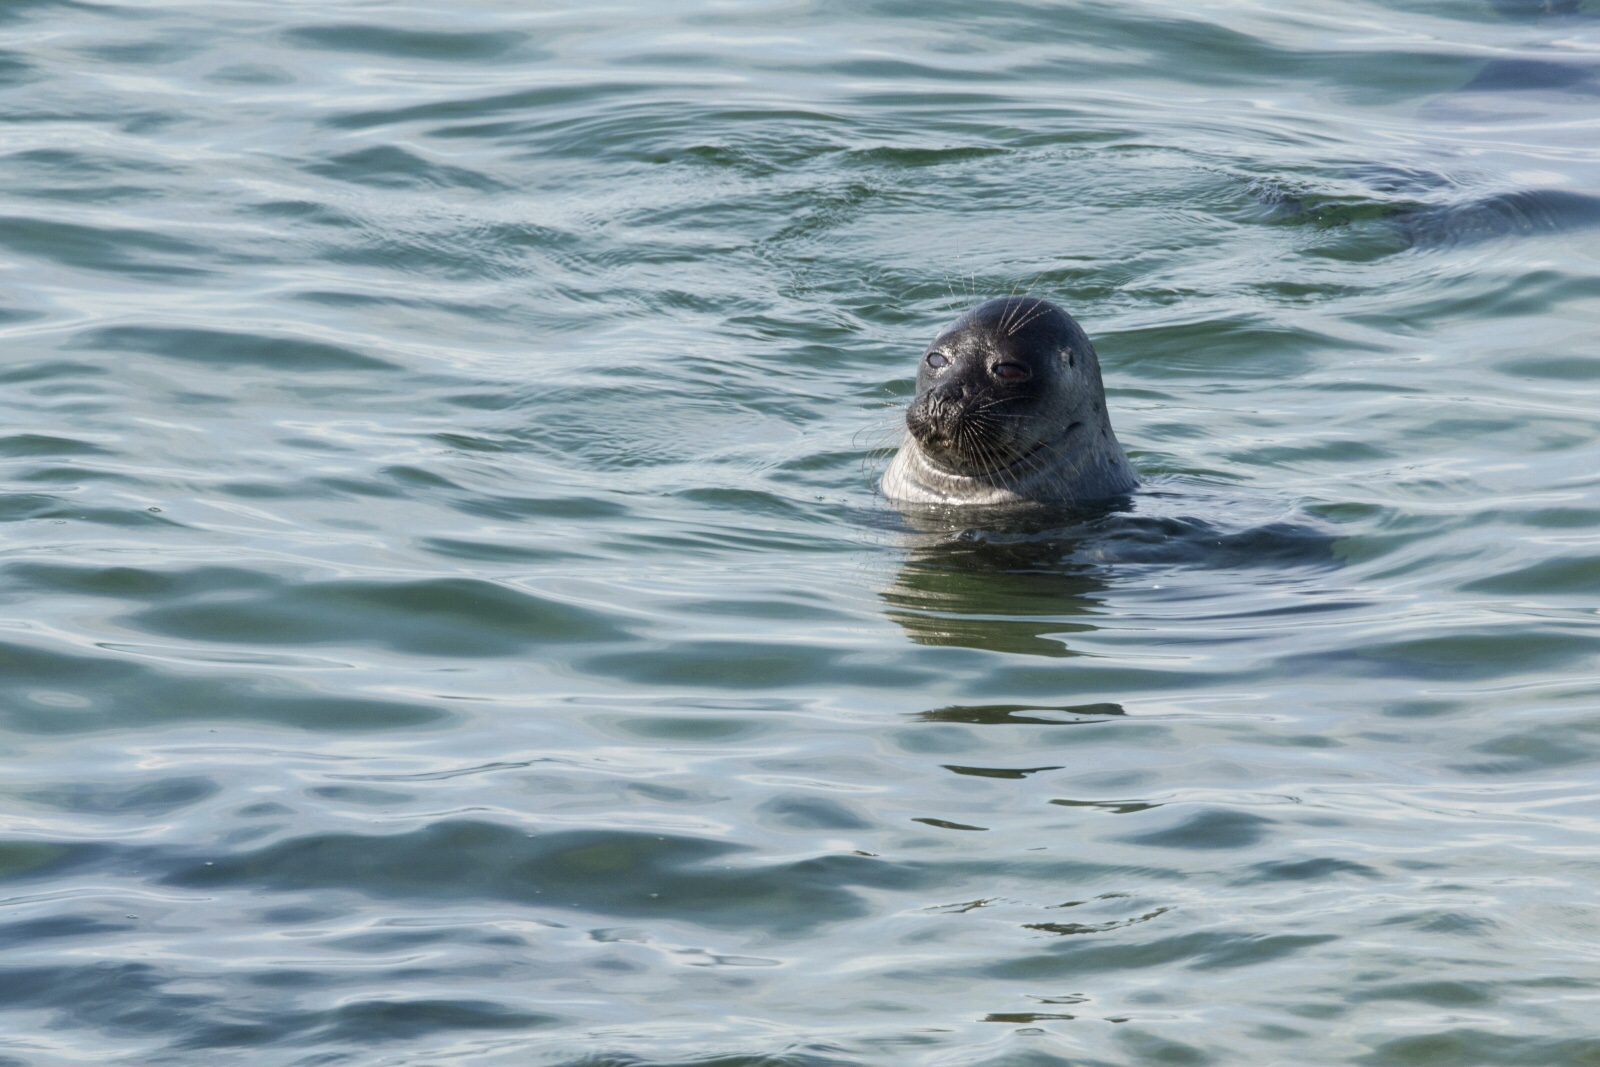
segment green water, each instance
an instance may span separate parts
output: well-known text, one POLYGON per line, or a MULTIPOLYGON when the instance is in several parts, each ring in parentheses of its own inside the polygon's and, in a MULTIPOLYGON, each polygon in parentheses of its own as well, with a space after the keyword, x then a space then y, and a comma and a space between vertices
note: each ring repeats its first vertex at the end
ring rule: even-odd
POLYGON ((1333 0, 1311 6, 1210 2, 458 3, 8 2, 0 7, 0 975, 0 1064, 1524 1065, 1600 1063, 1600 683, 1600 10, 1591 4, 1333 0), (1145 483, 1125 508, 1071 522, 910 523, 875 493, 924 344, 967 305, 1024 289, 1068 306, 1098 345, 1114 423, 1145 483))

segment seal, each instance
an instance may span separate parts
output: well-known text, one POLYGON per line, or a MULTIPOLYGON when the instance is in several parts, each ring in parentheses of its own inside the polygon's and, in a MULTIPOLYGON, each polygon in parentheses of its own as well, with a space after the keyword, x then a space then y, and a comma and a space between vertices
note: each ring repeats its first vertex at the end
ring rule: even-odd
POLYGON ((907 437, 882 478, 883 495, 901 502, 937 505, 1004 505, 1090 502, 1128 494, 1139 484, 1137 478, 1110 425, 1098 358, 1087 336, 1070 314, 1049 301, 1027 296, 991 299, 968 311, 939 334, 923 354, 917 377, 917 394, 906 415, 907 437))

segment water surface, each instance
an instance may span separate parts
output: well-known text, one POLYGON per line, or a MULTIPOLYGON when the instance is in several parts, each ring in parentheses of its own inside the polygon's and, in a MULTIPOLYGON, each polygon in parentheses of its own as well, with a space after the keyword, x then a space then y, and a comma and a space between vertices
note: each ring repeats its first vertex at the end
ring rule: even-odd
POLYGON ((1575 1064, 1600 1062, 1596 801, 1600 566, 1600 22, 1593 4, 1330 0, 1307 11, 1236 2, 1021 3, 302 4, 14 1, 0 9, 0 722, 7 758, 0 838, 0 1064, 1575 1064), (908 522, 873 491, 925 342, 970 302, 1025 289, 1069 306, 1098 344, 1115 424, 1146 484, 1128 507, 1066 523, 908 522))

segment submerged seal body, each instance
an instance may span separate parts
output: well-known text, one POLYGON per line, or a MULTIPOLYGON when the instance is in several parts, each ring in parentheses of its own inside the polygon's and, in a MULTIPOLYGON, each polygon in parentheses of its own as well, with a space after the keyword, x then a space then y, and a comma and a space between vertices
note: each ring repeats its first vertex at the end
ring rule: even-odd
POLYGON ((903 502, 940 505, 993 505, 1084 502, 1122 496, 1137 487, 1138 479, 1111 428, 1097 356, 1086 335, 1070 315, 1054 304, 1031 296, 992 299, 968 311, 938 335, 922 356, 917 379, 917 394, 906 415, 908 434, 881 481, 885 496, 903 502))

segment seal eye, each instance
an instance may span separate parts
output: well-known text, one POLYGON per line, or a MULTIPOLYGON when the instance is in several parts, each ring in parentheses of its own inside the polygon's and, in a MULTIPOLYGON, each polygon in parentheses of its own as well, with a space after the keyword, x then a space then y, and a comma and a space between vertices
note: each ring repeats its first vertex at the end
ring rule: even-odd
POLYGON ((995 365, 992 369, 993 375, 1002 381, 1011 382, 1018 382, 1031 378, 1031 373, 1024 365, 1006 362, 995 365))
POLYGON ((929 366, 935 368, 942 368, 948 364, 948 359, 942 354, 938 352, 933 352, 926 357, 926 361, 929 366))

